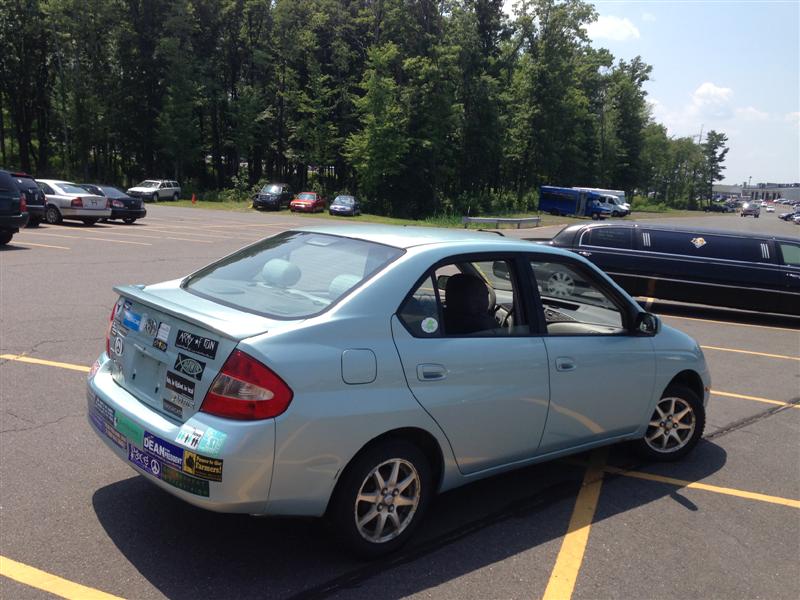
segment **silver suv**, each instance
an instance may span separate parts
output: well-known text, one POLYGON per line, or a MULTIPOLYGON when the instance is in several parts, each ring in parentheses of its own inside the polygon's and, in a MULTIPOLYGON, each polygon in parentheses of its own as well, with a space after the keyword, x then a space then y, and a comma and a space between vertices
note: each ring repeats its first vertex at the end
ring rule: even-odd
POLYGON ((146 201, 173 200, 177 201, 180 197, 181 191, 180 185, 176 181, 170 180, 146 180, 127 190, 128 195, 134 197, 141 198, 146 201))

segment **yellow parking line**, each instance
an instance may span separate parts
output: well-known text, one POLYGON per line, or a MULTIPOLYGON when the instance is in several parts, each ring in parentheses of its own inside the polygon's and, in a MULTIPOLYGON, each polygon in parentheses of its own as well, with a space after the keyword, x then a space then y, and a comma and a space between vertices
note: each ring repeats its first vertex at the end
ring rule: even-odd
POLYGON ((121 600, 121 598, 65 579, 0 555, 0 575, 32 587, 40 589, 63 598, 78 600, 121 600))
POLYGON ((68 247, 53 245, 40 244, 36 243, 21 241, 16 241, 13 243, 17 245, 28 246, 38 247, 67 250, 71 249, 68 247))
POLYGON ((711 390, 711 395, 741 399, 777 405, 788 406, 800 409, 800 404, 793 404, 788 402, 769 399, 761 397, 738 394, 715 390, 711 390))
POLYGON ((8 360, 27 363, 48 366, 56 367, 83 372, 88 372, 90 367, 74 364, 38 359, 23 355, 7 354, 0 354, 0 359, 8 360))
POLYGON ((588 541, 589 534, 599 498, 607 453, 606 448, 593 452, 580 491, 576 500, 572 515, 555 564, 543 596, 543 600, 563 600, 571 598, 588 541))
POLYGON ((772 358, 789 360, 800 361, 800 357, 783 355, 736 349, 712 346, 701 345, 701 348, 705 350, 713 350, 726 352, 737 353, 772 358))
POLYGON ((753 500, 796 508, 800 509, 800 500, 791 499, 754 492, 718 486, 652 474, 644 472, 633 471, 629 471, 615 467, 605 466, 604 471, 611 474, 669 484, 675 486, 701 490, 753 500))
POLYGON ((668 318, 702 322, 727 325, 745 327, 765 329, 770 329, 795 333, 800 334, 800 329, 796 329, 773 326, 751 324, 717 320, 696 318, 673 315, 659 315, 663 318, 668 318))
POLYGON ((79 239, 102 241, 106 242, 128 244, 136 245, 153 246, 149 243, 123 240, 118 240, 88 236, 80 234, 76 235, 66 235, 50 233, 37 233, 36 236, 47 236, 64 238, 69 239, 79 239))

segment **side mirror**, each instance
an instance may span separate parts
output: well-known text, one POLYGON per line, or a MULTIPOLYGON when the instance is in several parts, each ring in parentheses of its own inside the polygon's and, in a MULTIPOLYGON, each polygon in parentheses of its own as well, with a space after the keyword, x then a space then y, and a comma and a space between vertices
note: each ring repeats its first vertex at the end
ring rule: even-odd
POLYGON ((449 279, 450 275, 440 275, 437 277, 436 284, 438 289, 441 290, 446 290, 447 283, 449 279))
POLYGON ((637 333, 649 336, 653 336, 659 333, 661 329, 661 321, 657 316, 651 313, 644 312, 638 313, 635 324, 635 329, 637 333))
POLYGON ((493 261, 493 274, 496 278, 505 280, 510 282, 511 276, 508 267, 508 263, 505 261, 493 261))

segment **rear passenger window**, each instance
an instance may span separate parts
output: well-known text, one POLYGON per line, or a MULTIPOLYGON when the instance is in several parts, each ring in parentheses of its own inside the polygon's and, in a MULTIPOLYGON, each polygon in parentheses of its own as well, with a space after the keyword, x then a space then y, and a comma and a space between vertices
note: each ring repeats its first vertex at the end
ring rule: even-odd
POLYGON ((580 245, 589 245, 603 247, 623 249, 632 249, 632 234, 633 230, 630 228, 608 227, 599 227, 586 231, 581 238, 580 245))
POLYGON ((430 276, 424 279, 413 295, 406 301, 397 315, 415 337, 441 337, 440 317, 434 279, 430 276))
POLYGON ((792 266, 800 266, 800 245, 788 243, 779 242, 784 264, 792 266))

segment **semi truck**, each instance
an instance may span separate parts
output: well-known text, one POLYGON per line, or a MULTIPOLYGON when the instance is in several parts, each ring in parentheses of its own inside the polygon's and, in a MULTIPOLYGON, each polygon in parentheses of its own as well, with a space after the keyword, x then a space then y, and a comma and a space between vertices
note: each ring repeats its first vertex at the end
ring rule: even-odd
POLYGON ((539 192, 539 211, 560 216, 573 215, 590 217, 596 220, 612 216, 614 211, 607 195, 595 192, 563 187, 547 186, 541 186, 539 192))

